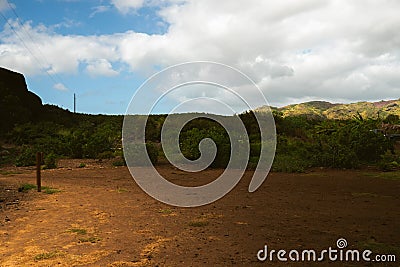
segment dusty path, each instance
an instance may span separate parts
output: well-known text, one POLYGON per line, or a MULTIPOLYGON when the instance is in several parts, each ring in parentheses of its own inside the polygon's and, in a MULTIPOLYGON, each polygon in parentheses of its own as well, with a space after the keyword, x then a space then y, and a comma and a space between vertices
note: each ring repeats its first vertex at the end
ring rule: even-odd
MULTIPOLYGON (((267 244, 270 249, 300 250, 307 249, 321 250, 336 246, 336 240, 341 237, 346 238, 349 248, 362 250, 368 247, 376 253, 397 255, 397 263, 336 262, 322 261, 313 266, 400 266, 400 173, 380 173, 372 171, 331 171, 321 170, 303 174, 288 174, 272 173, 256 193, 247 193, 247 187, 252 173, 248 172, 235 189, 222 199, 212 204, 197 208, 177 208, 162 204, 143 193, 133 180, 125 167, 93 166, 82 168, 63 168, 43 171, 43 184, 61 191, 53 194, 39 193, 32 190, 26 193, 16 191, 20 184, 35 182, 34 170, 25 170, 17 174, 4 171, 0 175, 0 200, 3 196, 3 204, 0 210, 0 266, 234 266, 311 266, 311 262, 301 263, 282 263, 275 258, 273 263, 258 261, 256 253, 267 244)), ((168 167, 161 167, 160 171, 177 183, 190 184, 204 183, 201 177, 214 177, 219 174, 220 170, 209 170, 201 175, 188 175, 168 167)))

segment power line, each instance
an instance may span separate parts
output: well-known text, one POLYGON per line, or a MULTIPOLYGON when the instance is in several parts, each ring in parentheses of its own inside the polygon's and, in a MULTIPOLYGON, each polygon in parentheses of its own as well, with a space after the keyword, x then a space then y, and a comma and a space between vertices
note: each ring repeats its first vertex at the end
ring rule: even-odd
POLYGON ((20 28, 24 32, 26 36, 28 36, 33 46, 34 45, 35 46, 37 51, 39 52, 40 56, 43 61, 41 63, 39 59, 37 58, 33 52, 27 45, 23 39, 17 32, 14 27, 9 21, 3 13, 4 12, 0 12, 3 18, 17 37, 21 42, 22 44, 32 56, 36 62, 40 65, 47 75, 54 83, 55 84, 59 83, 63 84, 68 88, 69 88, 67 84, 62 80, 60 76, 55 73, 53 75, 48 72, 47 67, 52 65, 47 61, 46 57, 42 52, 39 46, 33 39, 30 33, 26 30, 24 25, 21 24, 21 20, 19 16, 14 8, 10 3, 8 0, 6 0, 7 3, 9 7, 12 11, 16 18, 16 20, 20 28), (46 64, 41 64, 44 62, 46 64), (56 81, 56 77, 57 79, 59 81, 56 81))
MULTIPOLYGON (((3 18, 20 41, 21 43, 25 48, 32 56, 35 61, 40 65, 42 65, 38 59, 33 53, 20 36, 15 29, 7 19, 3 13, 3 12, 0 11, 0 13, 3 18)), ((50 75, 44 67, 44 69, 45 71, 51 80, 55 83, 57 83, 57 81, 50 75)))

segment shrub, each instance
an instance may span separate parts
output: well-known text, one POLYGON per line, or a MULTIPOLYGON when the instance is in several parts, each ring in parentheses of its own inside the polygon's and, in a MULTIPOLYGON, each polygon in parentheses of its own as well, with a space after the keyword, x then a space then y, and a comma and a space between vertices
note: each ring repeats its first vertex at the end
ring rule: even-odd
POLYGON ((146 149, 149 157, 153 165, 158 163, 158 158, 159 152, 157 146, 153 143, 146 143, 146 149))
POLYGON ((304 172, 306 168, 310 167, 308 162, 304 160, 299 157, 296 157, 288 155, 278 155, 280 154, 276 155, 274 161, 272 165, 272 171, 281 172, 296 173, 300 173, 304 172))
POLYGON ((111 151, 106 151, 99 153, 97 156, 98 159, 109 159, 114 158, 114 153, 111 151))
POLYGON ((32 166, 36 165, 36 152, 32 147, 28 146, 23 146, 21 149, 21 151, 17 157, 15 163, 16 166, 19 167, 32 166))
POLYGON ((114 160, 112 163, 112 165, 116 167, 119 166, 126 166, 126 163, 124 159, 122 158, 121 158, 114 160))
POLYGON ((250 156, 249 161, 247 167, 247 169, 253 170, 256 169, 257 166, 259 161, 259 156, 250 156))
POLYGON ((23 184, 19 186, 18 191, 19 192, 26 192, 30 190, 38 188, 37 187, 37 186, 33 184, 23 184))
POLYGON ((400 168, 400 157, 397 155, 392 153, 388 150, 386 153, 381 156, 381 160, 378 163, 378 168, 383 171, 394 171, 400 168))
POLYGON ((52 169, 57 168, 57 166, 56 162, 57 158, 55 154, 53 153, 49 153, 51 154, 46 155, 44 159, 44 164, 45 164, 44 168, 47 169, 52 169))
POLYGON ((82 168, 86 167, 86 164, 84 163, 80 163, 78 166, 78 168, 82 168))
POLYGON ((126 145, 125 149, 126 157, 132 161, 130 163, 134 166, 146 166, 148 162, 147 161, 143 155, 139 153, 143 148, 144 145, 148 156, 150 160, 153 165, 157 164, 158 160, 158 154, 159 154, 157 146, 153 143, 140 144, 136 143, 133 143, 131 144, 126 145))

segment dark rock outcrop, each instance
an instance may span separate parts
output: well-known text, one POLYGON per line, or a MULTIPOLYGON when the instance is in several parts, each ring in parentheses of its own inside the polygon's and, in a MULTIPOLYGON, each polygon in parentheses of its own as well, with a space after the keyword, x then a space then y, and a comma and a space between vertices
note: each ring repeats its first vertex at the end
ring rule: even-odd
POLYGON ((25 79, 23 75, 0 67, 0 119, 0 128, 2 133, 12 128, 15 124, 34 121, 37 116, 39 116, 43 109, 42 101, 39 96, 29 91, 26 84, 25 79))

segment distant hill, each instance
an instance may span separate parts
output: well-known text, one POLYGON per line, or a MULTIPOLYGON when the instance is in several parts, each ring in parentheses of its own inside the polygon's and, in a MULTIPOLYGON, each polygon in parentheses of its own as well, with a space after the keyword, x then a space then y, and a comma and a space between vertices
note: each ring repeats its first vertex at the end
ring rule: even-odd
POLYGON ((64 121, 71 121, 71 119, 74 114, 68 111, 53 105, 43 105, 40 97, 32 92, 29 91, 24 77, 22 74, 0 67, 0 132, 0 136, 18 124, 40 121, 44 120, 61 122, 64 121))
MULTIPOLYGON (((82 117, 85 114, 75 114, 59 107, 51 105, 43 105, 40 97, 28 90, 25 80, 23 75, 0 67, 0 115, 1 113, 0 126, 1 132, 6 132, 11 129, 17 124, 42 120, 62 122, 65 124, 72 124, 78 117, 82 117)), ((279 108, 271 107, 272 110, 281 114, 285 117, 292 116, 304 116, 311 119, 317 119, 321 120, 328 119, 350 119, 354 118, 360 114, 364 118, 378 118, 378 116, 383 119, 390 115, 395 115, 400 116, 400 99, 396 100, 392 100, 375 102, 362 102, 347 104, 335 104, 323 101, 312 101, 298 104, 294 104, 279 108)), ((261 112, 266 108, 261 106, 255 110, 261 112)))
MULTIPOLYGON (((281 113, 283 117, 294 116, 304 116, 311 119, 351 119, 357 117, 359 113, 364 118, 370 118, 377 119, 378 117, 383 119, 390 115, 395 115, 400 116, 400 99, 396 100, 392 100, 375 102, 360 102, 348 104, 335 104, 323 101, 314 101, 290 105, 279 108, 272 108, 272 110, 281 113)), ((255 110, 261 112, 266 108, 262 107, 255 110)))

